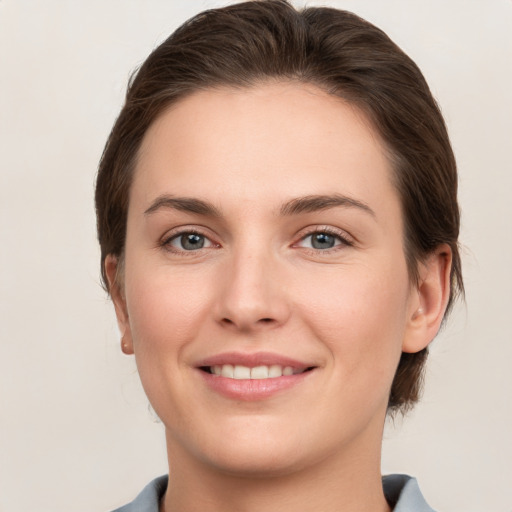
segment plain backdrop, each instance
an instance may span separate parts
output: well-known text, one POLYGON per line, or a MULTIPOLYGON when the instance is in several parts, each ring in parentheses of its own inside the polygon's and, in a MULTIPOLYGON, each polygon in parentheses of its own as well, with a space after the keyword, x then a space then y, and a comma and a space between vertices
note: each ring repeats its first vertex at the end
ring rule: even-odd
MULTIPOLYGON (((121 354, 113 310, 99 284, 99 251, 96 243, 93 193, 96 168, 106 138, 121 106, 127 79, 152 49, 189 16, 222 2, 201 0, 175 1, 110 0, 58 1, 0 0, 0 512, 74 512, 108 511, 132 499, 151 478, 166 472, 163 429, 149 408, 138 381, 134 360, 121 354)), ((433 344, 423 401, 407 419, 386 426, 382 472, 404 472, 417 476, 425 496, 435 509, 457 512, 512 511, 512 227, 512 0, 344 0, 307 3, 311 5, 327 4, 353 11, 384 29, 421 67, 444 112, 459 165, 463 255, 468 303, 457 307, 448 325, 433 344)))

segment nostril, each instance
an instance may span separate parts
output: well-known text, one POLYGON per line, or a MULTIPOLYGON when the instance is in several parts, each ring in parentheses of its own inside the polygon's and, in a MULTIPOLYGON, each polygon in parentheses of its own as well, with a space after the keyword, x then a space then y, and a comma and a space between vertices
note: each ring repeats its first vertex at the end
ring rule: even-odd
POLYGON ((277 323, 275 318, 268 317, 260 318, 253 322, 248 321, 244 321, 243 317, 239 322, 237 319, 232 319, 228 317, 223 317, 220 323, 227 327, 236 327, 240 329, 248 329, 266 326, 271 326, 277 323))

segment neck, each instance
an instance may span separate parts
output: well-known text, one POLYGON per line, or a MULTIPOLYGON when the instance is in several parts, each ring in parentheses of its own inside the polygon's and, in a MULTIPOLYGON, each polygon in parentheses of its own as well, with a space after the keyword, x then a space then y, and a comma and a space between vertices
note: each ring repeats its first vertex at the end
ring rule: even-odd
POLYGON ((352 446, 348 453, 334 454, 306 468, 271 476, 231 474, 180 453, 181 447, 173 445, 168 436, 168 449, 170 464, 170 475, 169 484, 160 512, 196 512, 200 510, 211 512, 318 512, 391 512, 383 493, 380 469, 380 437, 377 443, 376 449, 361 451, 361 446, 352 446))

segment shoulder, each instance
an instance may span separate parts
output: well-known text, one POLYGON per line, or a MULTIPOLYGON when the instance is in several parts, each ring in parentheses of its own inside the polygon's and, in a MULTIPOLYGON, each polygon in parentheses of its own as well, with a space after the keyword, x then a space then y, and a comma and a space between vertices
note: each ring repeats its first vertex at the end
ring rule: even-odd
MULTIPOLYGON (((406 475, 394 474, 396 475, 388 475, 383 477, 383 486, 385 495, 387 499, 393 507, 393 512, 434 512, 432 508, 426 502, 421 492, 416 479, 406 475)), ((159 508, 159 503, 167 487, 168 481, 167 475, 158 478, 149 483, 134 500, 130 503, 111 512, 158 512, 159 508)))
POLYGON ((426 502, 421 492, 416 479, 407 475, 396 474, 383 476, 383 483, 384 493, 389 503, 394 507, 392 512, 435 512, 426 502))
POLYGON ((159 503, 167 487, 168 481, 168 476, 166 475, 155 479, 148 484, 132 502, 117 509, 111 512, 159 512, 159 503))

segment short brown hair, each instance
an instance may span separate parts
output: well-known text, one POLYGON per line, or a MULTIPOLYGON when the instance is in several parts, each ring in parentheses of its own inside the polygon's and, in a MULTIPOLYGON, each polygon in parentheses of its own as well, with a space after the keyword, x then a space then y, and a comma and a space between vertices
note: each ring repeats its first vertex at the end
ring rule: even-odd
MULTIPOLYGON (((425 80, 415 63, 378 28, 349 12, 328 8, 306 8, 298 11, 285 0, 263 0, 242 3, 203 12, 186 22, 150 54, 128 85, 125 103, 109 137, 100 163, 96 187, 97 228, 100 245, 103 283, 108 288, 104 265, 106 256, 110 254, 122 260, 125 242, 129 192, 140 144, 150 125, 171 104, 194 92, 219 86, 248 87, 274 79, 312 84, 355 105, 366 114, 386 145, 394 172, 394 182, 400 197, 404 221, 404 249, 411 280, 417 281, 418 263, 441 244, 448 244, 452 252, 451 285, 448 310, 457 294, 463 291, 460 256, 458 248, 459 220, 456 164, 442 116, 425 80)), ((415 354, 403 353, 392 385, 388 410, 405 410, 419 399, 422 373, 427 354, 425 349, 415 354)))

